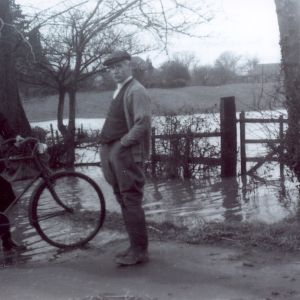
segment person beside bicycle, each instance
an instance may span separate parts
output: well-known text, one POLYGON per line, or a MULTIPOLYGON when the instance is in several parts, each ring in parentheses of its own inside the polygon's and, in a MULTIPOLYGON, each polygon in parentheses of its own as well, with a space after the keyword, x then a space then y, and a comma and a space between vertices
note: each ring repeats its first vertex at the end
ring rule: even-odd
MULTIPOLYGON (((8 208, 15 198, 15 195, 10 182, 4 178, 1 174, 3 170, 3 166, 1 164, 0 169, 0 237, 2 241, 2 247, 4 251, 12 251, 10 250, 22 251, 27 248, 23 245, 18 243, 13 239, 11 234, 10 225, 8 217, 4 213, 7 208, 8 208)), ((16 134, 10 125, 6 117, 0 112, 0 135, 2 139, 6 139, 16 137, 16 134)))
POLYGON ((104 66, 108 68, 114 80, 117 84, 117 88, 115 92, 104 124, 101 132, 100 139, 101 148, 100 153, 102 168, 104 176, 108 183, 112 186, 115 197, 120 205, 125 226, 129 239, 130 245, 128 249, 117 254, 115 260, 118 265, 128 266, 149 261, 148 252, 148 237, 146 225, 145 214, 142 207, 143 193, 143 189, 145 182, 145 177, 143 171, 143 162, 148 158, 150 149, 151 117, 151 100, 146 90, 132 75, 132 66, 130 54, 125 51, 116 51, 109 55, 104 62, 104 66))

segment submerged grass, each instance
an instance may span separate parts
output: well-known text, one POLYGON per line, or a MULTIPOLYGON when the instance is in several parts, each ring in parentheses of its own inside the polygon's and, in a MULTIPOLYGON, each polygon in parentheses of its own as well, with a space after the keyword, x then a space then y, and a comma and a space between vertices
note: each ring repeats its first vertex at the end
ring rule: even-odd
POLYGON ((191 231, 186 231, 180 238, 188 243, 196 244, 205 243, 227 242, 242 247, 256 247, 268 250, 275 249, 287 251, 293 251, 300 250, 300 222, 296 219, 288 219, 274 224, 256 223, 242 223, 234 222, 216 223, 218 222, 207 223, 201 228, 195 229, 191 231))
MULTIPOLYGON (((191 244, 223 244, 246 248, 255 247, 265 250, 295 251, 300 250, 300 222, 298 218, 293 217, 274 224, 237 222, 212 222, 204 223, 197 228, 190 229, 177 227, 173 224, 167 223, 157 224, 159 223, 148 222, 149 234, 151 239, 168 240, 175 240, 191 244)), ((105 222, 106 227, 121 231, 124 230, 120 214, 115 213, 109 213, 105 222)))

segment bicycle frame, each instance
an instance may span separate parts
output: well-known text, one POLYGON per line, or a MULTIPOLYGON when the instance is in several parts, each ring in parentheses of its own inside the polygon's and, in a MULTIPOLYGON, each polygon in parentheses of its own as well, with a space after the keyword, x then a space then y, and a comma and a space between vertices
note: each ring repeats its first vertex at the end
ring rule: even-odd
POLYGON ((12 203, 8 206, 4 212, 4 214, 8 212, 11 208, 13 206, 17 203, 20 199, 39 178, 46 180, 49 178, 49 175, 46 175, 45 172, 46 171, 38 159, 36 154, 33 154, 29 156, 15 157, 11 157, 7 159, 6 158, 0 159, 0 162, 4 162, 8 160, 12 162, 23 162, 28 160, 30 161, 34 161, 36 166, 38 167, 38 172, 25 186, 21 192, 17 195, 16 196, 12 203), (38 163, 35 161, 38 160, 38 163))
MULTIPOLYGON (((27 178, 28 182, 22 184, 21 191, 17 193, 16 197, 5 211, 3 215, 15 204, 34 184, 34 188, 30 191, 31 195, 30 201, 28 205, 28 216, 30 225, 34 227, 42 239, 54 246, 61 248, 65 248, 83 245, 89 241, 97 234, 103 223, 105 216, 105 201, 101 190, 95 182, 88 176, 79 172, 63 170, 57 172, 53 172, 44 161, 43 155, 46 151, 35 138, 28 138, 23 141, 35 142, 30 144, 30 154, 24 154, 25 152, 15 154, 8 148, 7 154, 6 158, 0 159, 0 162, 20 162, 29 161, 33 163, 37 172, 32 178, 27 178), (79 180, 78 188, 82 188, 82 183, 93 193, 91 199, 96 201, 96 212, 94 208, 90 211, 90 205, 81 211, 82 206, 73 205, 73 201, 68 201, 70 197, 74 197, 76 203, 82 199, 77 197, 77 191, 75 186, 74 191, 76 193, 66 197, 64 186, 69 184, 73 187, 72 183, 77 184, 79 180), (61 230, 67 234, 67 239, 56 239, 59 232, 51 232, 51 218, 54 225, 61 220, 63 222, 64 218, 68 221, 60 225, 67 227, 67 231, 61 230), (72 224, 79 221, 84 223, 89 222, 89 226, 83 226, 87 231, 81 232, 75 226, 76 234, 73 231, 72 224), (91 214, 95 217, 91 220, 91 214), (46 203, 46 211, 44 209, 46 203), (72 234, 67 233, 72 231, 72 234), (71 223, 69 227, 69 220, 71 223)), ((90 203, 88 196, 87 203, 90 203)), ((8 143, 8 140, 4 142, 8 143)), ((18 144, 13 145, 18 146, 18 144)))
MULTIPOLYGON (((31 155, 24 156, 18 157, 9 157, 8 160, 12 162, 17 162, 19 161, 23 162, 27 160, 32 161, 33 161, 38 170, 38 172, 27 184, 23 189, 16 197, 14 200, 7 208, 4 212, 4 214, 16 203, 18 202, 20 198, 24 195, 35 182, 40 178, 46 182, 47 187, 57 204, 64 208, 67 212, 73 212, 73 209, 72 209, 66 205, 61 201, 51 183, 51 181, 50 177, 52 173, 51 170, 46 167, 41 161, 38 154, 37 155, 36 149, 37 145, 35 145, 32 151, 31 155)), ((0 163, 2 161, 7 161, 7 159, 3 158, 5 159, 0 159, 0 163)), ((33 140, 30 138, 28 138, 28 140, 33 140)), ((33 196, 34 194, 34 190, 32 194, 33 196)))
POLYGON ((33 179, 31 179, 29 183, 26 184, 26 185, 21 192, 17 195, 16 194, 16 198, 14 200, 7 208, 4 212, 5 213, 9 211, 12 206, 14 206, 14 204, 18 202, 22 197, 36 181, 40 178, 41 178, 41 173, 41 172, 37 174, 39 175, 35 175, 33 179))

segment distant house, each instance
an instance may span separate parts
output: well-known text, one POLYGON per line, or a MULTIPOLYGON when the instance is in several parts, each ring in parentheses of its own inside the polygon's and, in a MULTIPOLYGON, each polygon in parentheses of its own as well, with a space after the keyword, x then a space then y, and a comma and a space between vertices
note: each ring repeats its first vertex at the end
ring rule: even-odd
POLYGON ((271 63, 267 64, 257 64, 253 69, 248 75, 249 81, 254 82, 258 82, 262 83, 267 82, 271 82, 278 81, 279 78, 280 80, 281 70, 281 64, 279 63, 271 63))

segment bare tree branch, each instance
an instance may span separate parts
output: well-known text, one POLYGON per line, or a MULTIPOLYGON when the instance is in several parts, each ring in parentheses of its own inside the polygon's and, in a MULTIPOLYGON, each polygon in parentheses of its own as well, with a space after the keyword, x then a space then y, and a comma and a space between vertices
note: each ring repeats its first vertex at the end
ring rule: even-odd
MULTIPOLYGON (((32 63, 32 69, 37 71, 33 77, 38 83, 56 88, 59 95, 58 114, 58 123, 64 137, 72 143, 75 120, 76 102, 76 94, 82 82, 101 71, 103 58, 114 49, 121 48, 129 50, 132 54, 141 52, 154 47, 162 48, 167 52, 170 34, 174 33, 200 37, 201 35, 194 32, 195 26, 205 23, 209 18, 203 12, 199 5, 193 5, 184 0, 102 0, 90 1, 86 0, 58 12, 52 12, 41 20, 41 14, 35 20, 33 28, 39 28, 42 36, 40 40, 42 47, 42 54, 40 60, 32 63), (64 102, 66 93, 69 97, 69 108, 70 113, 68 126, 63 125, 63 116, 64 102), (141 33, 146 33, 156 40, 148 42, 141 38, 141 33)), ((199 0, 201 4, 207 0, 199 0)))

